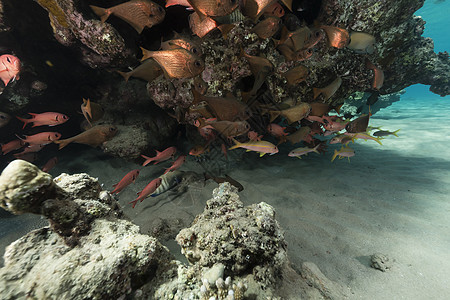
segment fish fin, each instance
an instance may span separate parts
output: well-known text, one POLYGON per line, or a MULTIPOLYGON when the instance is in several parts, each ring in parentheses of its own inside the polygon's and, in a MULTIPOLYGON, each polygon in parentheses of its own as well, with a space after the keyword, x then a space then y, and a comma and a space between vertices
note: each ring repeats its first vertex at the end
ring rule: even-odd
POLYGON ((21 118, 16 116, 16 118, 23 122, 24 122, 23 128, 21 129, 24 129, 29 122, 33 122, 29 120, 31 120, 32 119, 27 119, 21 118))
POLYGON ((316 99, 322 92, 323 91, 319 88, 313 88, 313 99, 316 99))
POLYGON ((91 120, 92 118, 92 111, 90 99, 88 98, 85 103, 86 103, 85 108, 87 114, 90 118, 91 120))
POLYGON ((241 143, 236 140, 232 137, 231 136, 231 140, 236 144, 228 149, 229 150, 231 150, 236 149, 240 147, 241 143))
POLYGON ((226 40, 230 31, 235 27, 235 24, 222 24, 216 27, 221 31, 223 38, 224 39, 226 40))
POLYGON ((254 95, 253 90, 252 90, 248 92, 245 92, 241 91, 242 102, 247 103, 252 96, 254 95))
POLYGON ((321 153, 317 150, 318 148, 321 144, 319 144, 315 147, 314 147, 312 152, 314 152, 318 154, 319 154, 321 153))
POLYGON ((391 133, 395 136, 398 137, 397 133, 402 129, 399 129, 391 133))
POLYGON ((67 139, 63 140, 57 140, 52 142, 59 145, 59 147, 58 149, 60 150, 69 144, 71 141, 70 139, 67 139))
POLYGON ((118 183, 117 184, 113 184, 112 187, 115 187, 113 188, 117 187, 118 183))
POLYGON ((253 151, 248 149, 245 151, 248 152, 253 151))
POLYGON ((334 108, 335 111, 339 114, 340 114, 340 109, 342 108, 343 104, 339 105, 335 107, 334 108))
POLYGON ((139 198, 135 200, 134 200, 128 203, 131 204, 132 204, 132 208, 135 208, 136 205, 139 199, 139 198))
POLYGON ((350 157, 346 157, 348 158, 348 162, 350 163, 350 157))
POLYGON ((295 156, 299 159, 302 159, 301 156, 302 155, 295 156))
POLYGON ((375 138, 375 141, 381 145, 382 145, 381 139, 379 138, 375 138))
POLYGON ((194 98, 191 104, 192 105, 190 106, 195 105, 202 101, 203 97, 202 96, 198 91, 193 88, 191 88, 191 92, 194 98))
POLYGON ((141 61, 143 61, 149 58, 151 58, 154 51, 151 51, 146 49, 142 47, 139 48, 142 50, 143 58, 142 56, 141 61))
POLYGON ((262 152, 260 152, 260 157, 264 156, 266 153, 262 152))
POLYGON ((334 152, 334 154, 331 160, 332 163, 335 159, 339 152, 335 149, 334 152))
POLYGON ((33 118, 34 120, 35 116, 39 115, 36 113, 27 113, 32 116, 32 120, 33 118))
POLYGON ((90 7, 96 15, 100 17, 102 23, 103 23, 107 20, 111 13, 112 12, 108 9, 107 9, 92 5, 89 5, 90 7))
POLYGON ((131 75, 130 72, 122 72, 117 70, 116 72, 120 74, 125 80, 127 83, 131 75))
POLYGON ((291 12, 293 11, 292 8, 292 4, 293 0, 281 0, 281 1, 291 12))
POLYGON ((270 122, 272 122, 281 114, 280 111, 269 111, 270 117, 270 122))

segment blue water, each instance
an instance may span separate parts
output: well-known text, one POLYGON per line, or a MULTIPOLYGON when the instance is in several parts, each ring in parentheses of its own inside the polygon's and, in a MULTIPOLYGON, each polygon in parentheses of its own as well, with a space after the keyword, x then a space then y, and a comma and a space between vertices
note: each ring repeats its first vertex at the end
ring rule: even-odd
MULTIPOLYGON (((450 52, 450 20, 449 16, 450 10, 450 1, 439 2, 435 0, 429 0, 425 2, 424 6, 415 13, 415 15, 420 16, 426 21, 425 30, 423 36, 432 38, 434 42, 434 49, 436 53, 445 51, 450 52)), ((403 95, 404 98, 425 97, 441 98, 449 101, 449 96, 444 97, 434 94, 429 91, 429 86, 419 84, 411 86, 406 89, 407 93, 403 95)))

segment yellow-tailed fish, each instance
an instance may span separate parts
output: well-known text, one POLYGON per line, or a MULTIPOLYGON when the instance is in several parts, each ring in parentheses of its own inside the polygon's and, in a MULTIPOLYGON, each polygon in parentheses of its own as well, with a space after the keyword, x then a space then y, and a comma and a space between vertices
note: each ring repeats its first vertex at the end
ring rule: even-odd
POLYGON ((229 148, 229 150, 237 149, 238 148, 243 148, 248 150, 246 151, 254 151, 260 153, 260 157, 266 155, 264 154, 269 153, 271 155, 278 153, 278 147, 273 144, 267 141, 253 141, 242 143, 239 142, 234 139, 233 140, 235 144, 235 145, 229 148))

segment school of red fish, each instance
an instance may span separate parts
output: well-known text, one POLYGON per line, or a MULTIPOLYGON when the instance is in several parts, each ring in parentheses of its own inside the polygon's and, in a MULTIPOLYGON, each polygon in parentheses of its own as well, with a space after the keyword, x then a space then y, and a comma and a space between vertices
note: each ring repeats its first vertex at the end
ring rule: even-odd
MULTIPOLYGON (((374 53, 376 40, 372 35, 362 32, 349 32, 343 28, 326 25, 309 26, 301 25, 291 32, 283 23, 288 11, 292 11, 292 0, 245 0, 240 2, 235 0, 167 0, 165 8, 179 4, 192 12, 189 17, 189 26, 196 38, 176 34, 173 39, 161 42, 160 50, 152 51, 142 48, 142 64, 129 72, 117 71, 127 82, 131 76, 150 82, 162 75, 169 81, 193 78, 192 91, 193 102, 188 111, 199 115, 194 123, 204 140, 203 144, 194 146, 188 153, 192 156, 201 156, 215 145, 227 158, 227 151, 239 148, 256 152, 261 156, 268 154, 273 155, 279 152, 278 145, 288 142, 293 145, 303 143, 303 147, 295 148, 287 156, 300 158, 309 153, 326 153, 326 142, 343 145, 339 150, 335 150, 331 160, 353 157, 356 153, 348 145, 358 139, 373 140, 381 145, 381 137, 397 134, 398 130, 394 132, 378 130, 372 136, 369 131, 377 129, 369 126, 370 114, 351 120, 339 115, 340 106, 331 106, 327 102, 338 90, 344 79, 338 76, 325 87, 312 87, 313 97, 302 102, 263 104, 258 102, 257 96, 268 75, 274 72, 275 66, 265 57, 251 55, 241 48, 240 57, 248 66, 255 80, 250 91, 241 91, 241 97, 224 92, 222 97, 207 95, 208 86, 201 76, 206 66, 200 41, 212 31, 219 29, 225 39, 236 24, 219 21, 233 14, 255 21, 251 33, 255 34, 262 40, 268 39, 284 57, 286 61, 294 61, 294 66, 282 74, 288 85, 294 87, 304 82, 310 72, 301 62, 311 59, 318 42, 327 38, 328 47, 338 49, 348 48, 361 55, 374 53), (255 109, 269 121, 267 126, 253 129, 249 122, 255 109), (331 139, 319 139, 331 135, 331 139), (278 144, 271 143, 276 139, 278 144)), ((58 144, 60 150, 72 142, 97 147, 113 138, 117 132, 116 126, 109 124, 96 124, 103 116, 103 107, 89 99, 83 99, 80 108, 87 122, 85 131, 73 137, 62 139, 60 132, 44 131, 30 136, 21 136, 1 146, 1 153, 5 155, 12 151, 22 150, 13 154, 17 158, 32 161, 36 158, 36 153, 51 143, 58 144)), ((90 6, 94 13, 104 22, 112 15, 124 20, 140 34, 144 30, 162 22, 165 16, 165 9, 151 0, 133 0, 108 8, 90 6)), ((68 122, 69 116, 56 112, 30 113, 28 118, 18 116, 25 130, 29 123, 32 127, 55 126, 68 122)), ((182 154, 176 157, 177 150, 173 145, 151 157, 141 155, 145 160, 142 166, 153 165, 172 159, 173 163, 164 173, 174 172, 182 166, 188 155, 182 154)), ((0 56, 0 77, 6 87, 11 82, 19 79, 21 64, 17 57, 7 54, 0 56)), ((365 67, 372 70, 371 87, 377 93, 383 85, 384 71, 367 59, 365 67)), ((135 200, 130 202, 132 207, 154 193, 162 183, 162 177, 154 178, 140 193, 135 200)), ((118 193, 137 180, 140 170, 129 171, 114 187, 113 193, 118 193)), ((54 156, 42 167, 47 173, 58 161, 54 156)), ((0 113, 4 118, 0 119, 0 128, 9 121, 6 114, 0 113)))

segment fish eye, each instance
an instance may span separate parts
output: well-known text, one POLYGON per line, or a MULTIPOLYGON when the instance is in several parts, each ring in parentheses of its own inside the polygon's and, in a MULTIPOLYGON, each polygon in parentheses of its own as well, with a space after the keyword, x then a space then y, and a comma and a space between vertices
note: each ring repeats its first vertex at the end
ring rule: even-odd
POLYGON ((195 66, 200 67, 201 65, 200 61, 196 60, 198 61, 195 61, 194 65, 195 63, 195 66))
POLYGON ((161 6, 158 6, 158 8, 159 12, 163 12, 163 10, 161 6))
POLYGON ((115 128, 114 127, 110 127, 109 129, 111 132, 115 131, 115 128))
POLYGON ((230 1, 233 5, 236 1, 237 0, 230 0, 230 1))
POLYGON ((320 32, 318 31, 316 31, 315 34, 316 37, 319 37, 320 36, 320 32))
POLYGON ((307 49, 307 54, 312 54, 313 53, 312 49, 307 49))
POLYGON ((195 48, 192 48, 192 52, 195 54, 199 53, 197 52, 199 51, 195 48))
POLYGON ((6 117, 2 115, 0 115, 0 119, 6 119, 6 117))

